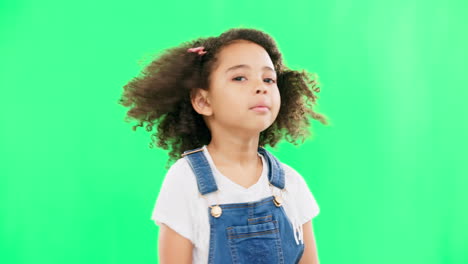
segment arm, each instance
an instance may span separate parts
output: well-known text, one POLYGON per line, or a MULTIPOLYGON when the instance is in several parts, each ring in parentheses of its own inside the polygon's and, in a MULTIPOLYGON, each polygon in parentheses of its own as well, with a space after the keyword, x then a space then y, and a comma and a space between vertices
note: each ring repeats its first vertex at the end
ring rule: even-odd
POLYGON ((303 231, 304 243, 305 249, 304 247, 304 252, 300 261, 299 264, 319 264, 317 249, 313 231, 312 223, 313 222, 309 221, 303 225, 303 231))
POLYGON ((182 236, 166 225, 161 223, 159 233, 159 238, 158 242, 159 246, 159 263, 164 264, 170 264, 174 263, 181 264, 192 264, 192 250, 193 246, 190 240, 182 236))

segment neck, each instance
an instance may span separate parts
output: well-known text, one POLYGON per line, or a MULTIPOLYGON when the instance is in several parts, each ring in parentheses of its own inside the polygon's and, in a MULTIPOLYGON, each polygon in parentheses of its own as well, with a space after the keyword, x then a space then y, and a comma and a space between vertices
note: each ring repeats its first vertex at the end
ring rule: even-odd
POLYGON ((260 161, 261 163, 260 157, 258 157, 258 148, 259 136, 248 138, 240 138, 233 135, 232 137, 224 135, 222 138, 218 137, 212 135, 212 139, 207 146, 208 151, 217 164, 221 166, 236 166, 245 167, 255 165, 260 161))

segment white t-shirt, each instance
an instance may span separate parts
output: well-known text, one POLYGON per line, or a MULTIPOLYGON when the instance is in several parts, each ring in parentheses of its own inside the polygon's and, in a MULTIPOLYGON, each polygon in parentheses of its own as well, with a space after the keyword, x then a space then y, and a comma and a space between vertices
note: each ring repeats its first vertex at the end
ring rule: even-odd
MULTIPOLYGON (((203 196, 199 193, 195 175, 185 158, 180 158, 169 168, 162 185, 152 213, 151 219, 158 225, 163 223, 193 243, 193 264, 204 264, 208 263, 209 240, 210 230, 209 225, 208 206, 216 204, 253 202, 270 196, 274 194, 280 195, 281 191, 273 186, 273 194, 268 181, 268 169, 264 156, 258 153, 264 165, 261 176, 258 182, 248 188, 239 185, 220 173, 216 167, 208 150, 204 144, 203 151, 210 165, 219 191, 203 196)), ((316 216, 320 211, 314 197, 303 178, 296 170, 280 161, 285 173, 285 190, 282 195, 283 199, 283 208, 288 218, 299 235, 295 235, 296 243, 303 242, 302 225, 316 216)))

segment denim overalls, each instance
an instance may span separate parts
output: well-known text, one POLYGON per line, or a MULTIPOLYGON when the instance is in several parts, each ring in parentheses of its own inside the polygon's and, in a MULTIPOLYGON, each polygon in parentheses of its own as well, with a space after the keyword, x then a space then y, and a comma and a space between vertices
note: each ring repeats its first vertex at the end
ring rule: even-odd
MULTIPOLYGON (((304 244, 296 244, 293 232, 293 228, 280 203, 273 195, 262 199, 246 203, 234 203, 214 205, 209 207, 207 212, 209 216, 210 234, 208 264, 215 264, 220 263, 224 264, 231 263, 254 264, 258 263, 273 264, 287 264, 298 263, 304 251, 304 244)), ((203 152, 203 147, 185 151, 182 156, 186 158, 196 177, 199 192, 204 195, 218 190, 210 165, 203 152)), ((264 148, 258 146, 258 152, 264 156, 268 167, 268 178, 270 184, 282 190, 285 186, 285 180, 284 171, 279 161, 264 148)))

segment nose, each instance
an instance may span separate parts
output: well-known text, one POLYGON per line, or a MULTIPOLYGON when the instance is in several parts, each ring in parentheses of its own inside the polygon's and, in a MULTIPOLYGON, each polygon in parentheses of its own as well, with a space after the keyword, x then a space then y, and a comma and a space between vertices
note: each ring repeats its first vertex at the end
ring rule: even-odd
POLYGON ((264 82, 263 81, 262 79, 261 82, 261 83, 256 86, 256 94, 265 93, 263 94, 267 93, 267 88, 264 82))

